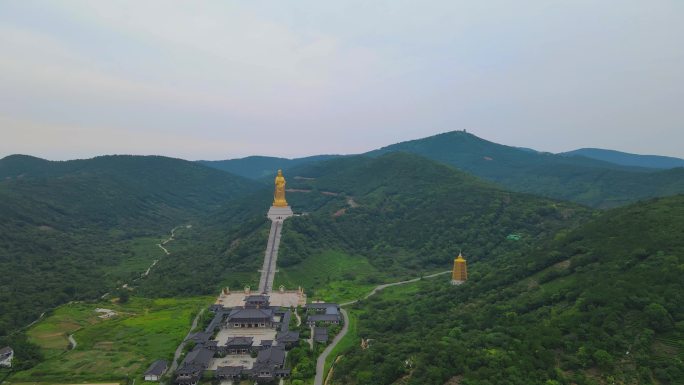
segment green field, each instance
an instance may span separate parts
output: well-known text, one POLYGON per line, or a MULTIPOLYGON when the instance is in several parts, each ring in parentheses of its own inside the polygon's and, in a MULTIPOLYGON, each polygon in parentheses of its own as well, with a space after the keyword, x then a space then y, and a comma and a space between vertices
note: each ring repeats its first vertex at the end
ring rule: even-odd
POLYGON ((175 349, 188 332, 194 315, 212 302, 213 298, 207 297, 155 299, 131 298, 130 302, 122 305, 111 302, 89 303, 73 303, 62 306, 28 331, 29 339, 41 347, 45 360, 31 369, 13 374, 7 383, 43 382, 50 383, 64 383, 110 381, 116 382, 140 376, 150 363, 157 359, 171 360, 175 349), (101 319, 95 311, 96 307, 114 310, 118 314, 110 319, 101 319), (68 334, 73 334, 78 345, 75 349, 69 350, 68 334))
MULTIPOLYGON (((155 260, 162 258, 166 255, 157 245, 162 241, 158 238, 150 237, 145 238, 135 238, 121 243, 124 248, 130 252, 128 256, 122 260, 120 264, 108 268, 106 274, 110 276, 121 277, 126 277, 137 278, 146 271, 155 260)), ((170 244, 167 244, 166 248, 170 248, 170 244)))
POLYGON ((283 285, 287 288, 294 288, 301 286, 306 289, 310 300, 320 299, 333 302, 343 302, 360 298, 367 294, 374 287, 382 281, 378 278, 384 278, 380 272, 369 263, 367 259, 361 256, 353 256, 340 251, 329 250, 312 256, 293 266, 279 269, 279 273, 276 274, 274 288, 283 285))

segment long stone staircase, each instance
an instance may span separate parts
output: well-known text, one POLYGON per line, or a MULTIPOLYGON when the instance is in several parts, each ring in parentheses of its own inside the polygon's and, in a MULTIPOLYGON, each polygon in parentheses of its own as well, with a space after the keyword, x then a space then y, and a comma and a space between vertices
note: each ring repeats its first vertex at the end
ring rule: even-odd
POLYGON ((266 250, 264 259, 264 263, 262 267, 259 288, 259 293, 270 293, 272 290, 276 270, 276 266, 283 222, 282 220, 273 220, 271 226, 266 250))

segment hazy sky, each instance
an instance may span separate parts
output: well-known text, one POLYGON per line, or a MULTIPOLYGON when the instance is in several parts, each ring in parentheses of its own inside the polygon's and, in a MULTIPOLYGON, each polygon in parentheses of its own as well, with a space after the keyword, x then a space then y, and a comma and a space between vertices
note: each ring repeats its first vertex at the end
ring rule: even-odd
POLYGON ((0 157, 14 153, 25 153, 57 160, 116 153, 165 155, 193 159, 222 159, 257 154, 293 157, 323 153, 358 153, 392 143, 462 128, 491 141, 555 152, 582 147, 606 147, 625 151, 684 156, 684 0, 554 0, 334 1, 330 0, 262 1, 61 1, 1 0, 0 5, 0 157))

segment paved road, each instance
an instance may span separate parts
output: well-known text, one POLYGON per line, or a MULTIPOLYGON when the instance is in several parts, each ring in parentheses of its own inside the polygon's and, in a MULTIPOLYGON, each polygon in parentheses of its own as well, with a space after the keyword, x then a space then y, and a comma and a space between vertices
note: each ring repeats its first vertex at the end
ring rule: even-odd
MULTIPOLYGON (((361 299, 366 299, 374 295, 378 292, 388 287, 406 284, 416 282, 422 279, 427 278, 431 278, 446 274, 451 272, 451 270, 440 272, 429 275, 409 280, 392 283, 379 285, 374 288, 371 292, 361 299)), ((360 300, 359 299, 351 301, 340 304, 340 306, 345 306, 356 303, 360 300)))
MULTIPOLYGON (((348 315, 345 309, 341 309, 344 319, 344 324, 342 329, 333 340, 332 342, 317 359, 316 372, 314 383, 314 385, 323 385, 324 377, 325 361, 333 349, 346 334, 348 332, 349 320, 348 315)), ((452 272, 448 270, 409 280, 386 284, 376 286, 371 292, 361 299, 366 299, 374 295, 378 292, 388 287, 406 284, 415 282, 425 278, 432 278, 452 272)), ((360 300, 355 300, 340 304, 340 306, 346 306, 357 302, 360 300)))
POLYGON ((195 328, 196 328, 200 317, 206 309, 202 309, 197 315, 193 321, 190 330, 183 341, 180 344, 176 350, 174 356, 172 365, 170 369, 169 373, 174 373, 177 368, 177 363, 178 359, 182 353, 183 349, 185 345, 185 339, 187 339, 195 328))
POLYGON ((344 323, 343 327, 339 333, 335 337, 330 345, 328 345, 321 355, 317 358, 316 373, 314 383, 314 385, 323 385, 324 377, 325 373, 324 370, 325 366, 325 362, 327 358, 333 349, 346 334, 348 330, 349 324, 349 318, 347 313, 345 309, 340 309, 344 319, 344 323))

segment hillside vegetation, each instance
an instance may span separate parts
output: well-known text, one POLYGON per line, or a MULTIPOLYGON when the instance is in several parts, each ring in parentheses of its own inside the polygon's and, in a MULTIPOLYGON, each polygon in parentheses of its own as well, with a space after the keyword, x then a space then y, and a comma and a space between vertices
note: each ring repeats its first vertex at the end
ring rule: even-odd
POLYGON ((667 169, 679 167, 684 167, 684 159, 673 157, 653 155, 643 155, 627 153, 613 150, 593 148, 584 148, 558 154, 565 156, 581 156, 589 158, 626 166, 643 167, 661 169, 667 169))
POLYGON ((71 300, 96 298, 115 287, 140 275, 153 260, 165 255, 156 245, 173 227, 186 224, 226 203, 231 199, 250 192, 259 187, 255 182, 191 162, 161 157, 109 156, 77 161, 53 162, 31 157, 18 155, 0 159, 0 272, 0 337, 32 321, 48 309, 71 300))
POLYGON ((679 384, 684 382, 684 274, 684 196, 680 195, 611 210, 574 230, 559 233, 546 244, 531 248, 525 253, 502 255, 471 265, 471 279, 463 286, 453 287, 446 281, 426 281, 410 296, 374 297, 353 310, 359 316, 358 335, 372 340, 370 349, 363 350, 355 345, 335 367, 335 384, 444 384, 450 380, 463 385, 512 384, 679 384))
POLYGON ((604 208, 620 206, 642 199, 684 193, 684 168, 662 171, 658 171, 624 166, 585 157, 573 157, 535 152, 493 143, 462 131, 454 131, 422 139, 393 144, 368 154, 373 156, 397 151, 414 153, 450 165, 477 176, 497 183, 511 190, 523 192, 576 202, 594 207, 604 208))
MULTIPOLYGON (((377 158, 357 156, 312 163, 292 169, 286 176, 288 181, 287 199, 297 213, 308 213, 287 220, 284 225, 275 284, 292 288, 301 285, 314 297, 353 299, 376 283, 414 276, 422 272, 448 269, 451 260, 460 248, 472 251, 482 258, 524 247, 567 226, 573 226, 590 216, 590 211, 579 206, 518 193, 510 193, 450 167, 411 154, 390 154, 377 158), (518 241, 507 239, 512 233, 521 237, 518 241)), ((254 193, 219 211, 187 231, 173 243, 174 258, 160 261, 155 268, 156 273, 140 283, 139 290, 146 295, 190 295, 215 293, 220 286, 238 288, 248 284, 255 287, 269 229, 265 215, 272 198, 271 188, 254 193), (239 219, 240 225, 229 224, 239 219)))
MULTIPOLYGON (((332 249, 341 251, 352 256, 363 256, 380 274, 379 279, 414 276, 420 272, 449 269, 454 256, 460 249, 467 250, 479 259, 486 259, 524 247, 564 227, 572 226, 588 217, 589 211, 577 205, 559 202, 524 194, 508 192, 450 167, 411 154, 395 153, 375 158, 353 157, 317 163, 291 170, 291 175, 299 175, 308 179, 294 179, 293 187, 300 190, 311 189, 313 194, 338 194, 336 199, 309 215, 289 219, 284 226, 279 258, 279 265, 285 273, 302 269, 296 265, 316 262, 318 255, 332 249), (510 235, 517 235, 521 240, 510 240, 510 235)), ((356 274, 321 278, 319 285, 331 280, 349 280, 348 285, 376 283, 369 274, 356 274)))

